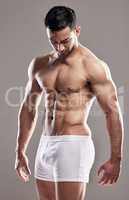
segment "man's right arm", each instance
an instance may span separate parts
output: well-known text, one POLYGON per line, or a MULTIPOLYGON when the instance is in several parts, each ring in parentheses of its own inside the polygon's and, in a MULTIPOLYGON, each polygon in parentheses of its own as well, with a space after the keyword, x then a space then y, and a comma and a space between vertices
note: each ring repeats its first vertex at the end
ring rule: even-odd
POLYGON ((40 102, 43 90, 42 89, 38 83, 35 77, 36 67, 36 59, 33 59, 30 64, 28 70, 28 79, 29 77, 25 90, 25 95, 22 103, 21 104, 20 109, 18 115, 18 129, 16 145, 16 150, 15 148, 16 154, 16 159, 15 168, 17 171, 19 176, 21 176, 20 171, 22 166, 23 167, 27 169, 25 169, 26 171, 28 170, 26 164, 27 159, 22 159, 24 158, 26 151, 28 145, 34 131, 35 126, 36 124, 38 113, 37 114, 38 108, 38 106, 40 102), (19 162, 22 161, 23 160, 23 162, 19 162))

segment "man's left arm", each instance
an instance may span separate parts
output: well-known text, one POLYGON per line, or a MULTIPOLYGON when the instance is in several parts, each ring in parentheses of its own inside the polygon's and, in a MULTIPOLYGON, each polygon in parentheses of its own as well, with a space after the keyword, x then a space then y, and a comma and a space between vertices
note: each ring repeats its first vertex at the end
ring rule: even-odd
POLYGON ((119 177, 120 174, 121 162, 123 147, 123 135, 124 137, 123 120, 122 115, 119 104, 118 99, 116 87, 111 77, 111 74, 108 66, 105 62, 98 60, 95 62, 91 62, 91 66, 89 72, 92 87, 94 94, 95 94, 98 101, 105 114, 107 127, 109 135, 111 145, 110 156, 109 160, 100 167, 98 171, 98 176, 103 170, 103 174, 99 182, 101 184, 108 184, 106 183, 112 184, 116 182, 119 177))

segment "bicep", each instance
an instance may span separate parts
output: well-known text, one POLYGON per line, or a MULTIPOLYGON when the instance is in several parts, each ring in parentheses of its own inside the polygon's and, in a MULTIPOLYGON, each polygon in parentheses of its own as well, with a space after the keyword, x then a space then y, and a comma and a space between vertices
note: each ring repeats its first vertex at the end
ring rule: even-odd
POLYGON ((28 79, 25 89, 25 93, 23 102, 27 105, 25 106, 30 106, 28 107, 32 109, 35 108, 39 105, 43 91, 38 82, 36 78, 35 79, 34 70, 34 61, 33 59, 29 66, 28 71, 28 79))
POLYGON ((112 81, 111 73, 108 66, 103 62, 102 61, 100 66, 99 67, 99 71, 97 67, 95 70, 95 75, 94 73, 92 88, 93 86, 93 91, 98 101, 98 102, 106 114, 107 113, 113 111, 117 111, 118 106, 118 102, 117 91, 116 86, 113 80, 112 81))
POLYGON ((116 111, 117 110, 118 100, 116 87, 113 81, 111 80, 106 80, 105 83, 101 84, 96 84, 94 87, 94 91, 98 102, 106 114, 107 113, 108 113, 112 111, 116 111))
POLYGON ((42 95, 42 91, 38 84, 37 80, 33 79, 34 80, 29 80, 26 85, 25 90, 24 102, 25 102, 27 106, 36 107, 40 102, 41 97, 42 95))

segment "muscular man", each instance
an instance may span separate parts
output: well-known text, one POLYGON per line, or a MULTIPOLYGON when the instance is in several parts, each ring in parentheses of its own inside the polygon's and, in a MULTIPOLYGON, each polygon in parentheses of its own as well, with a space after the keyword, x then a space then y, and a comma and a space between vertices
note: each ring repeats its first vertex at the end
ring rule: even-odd
POLYGON ((123 138, 123 122, 119 104, 115 85, 112 79, 108 65, 93 54, 90 50, 79 43, 78 38, 80 34, 80 27, 76 22, 76 15, 73 9, 62 6, 55 6, 49 10, 45 18, 45 23, 48 39, 54 50, 46 55, 33 58, 28 69, 29 79, 26 88, 25 96, 20 108, 18 119, 18 133, 16 149, 16 157, 15 168, 20 178, 25 181, 29 180, 30 171, 28 159, 26 155, 26 150, 29 142, 34 131, 37 117, 38 106, 43 94, 45 99, 45 111, 44 128, 42 133, 35 160, 35 168, 34 173, 37 192, 40 200, 84 200, 86 193, 86 185, 89 181, 90 171, 93 165, 95 156, 95 151, 90 129, 87 123, 88 114, 95 97, 98 101, 105 114, 110 141, 111 150, 108 160, 98 169, 98 175, 102 172, 99 183, 103 185, 109 184, 113 184, 117 181, 120 174, 123 138))

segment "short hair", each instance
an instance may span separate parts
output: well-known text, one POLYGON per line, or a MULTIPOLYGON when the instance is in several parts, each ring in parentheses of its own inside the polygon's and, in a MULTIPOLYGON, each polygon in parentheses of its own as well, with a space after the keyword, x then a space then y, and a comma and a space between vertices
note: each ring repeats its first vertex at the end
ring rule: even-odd
POLYGON ((72 29, 74 29, 76 25, 76 15, 74 10, 68 7, 64 6, 55 6, 51 8, 46 15, 45 20, 44 18, 44 23, 46 27, 47 28, 48 28, 52 31, 58 31, 63 29, 67 27, 68 26, 72 29))

